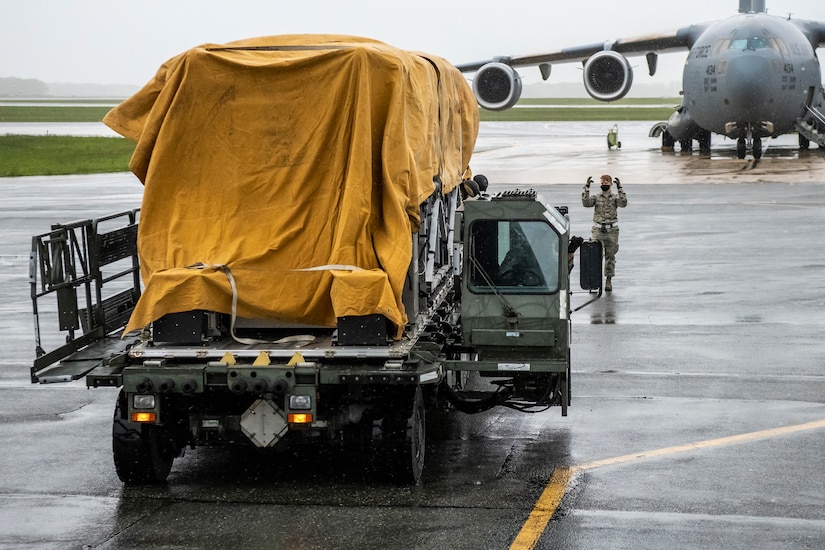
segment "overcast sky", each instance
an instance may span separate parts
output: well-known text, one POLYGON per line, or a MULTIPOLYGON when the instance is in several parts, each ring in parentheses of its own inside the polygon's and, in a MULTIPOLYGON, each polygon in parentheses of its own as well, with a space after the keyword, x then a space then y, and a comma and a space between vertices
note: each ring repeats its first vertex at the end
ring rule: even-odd
MULTIPOLYGON (((632 0, 499 1, 433 0, 111 0, 5 0, 0 21, 0 77, 33 78, 50 82, 144 85, 164 61, 185 50, 204 43, 221 43, 257 36, 298 33, 329 33, 358 35, 378 39, 400 48, 437 54, 455 63, 482 60, 498 55, 533 53, 616 38, 638 36, 727 17, 738 12, 739 0, 688 1, 632 0)), ((825 21, 824 0, 766 0, 770 14, 825 21)), ((633 58, 638 82, 679 81, 686 53, 661 55, 657 77, 647 77, 643 57, 633 58)), ((575 64, 554 67, 551 81, 580 81, 580 72, 575 64)), ((527 80, 538 79, 538 69, 524 69, 527 80)))

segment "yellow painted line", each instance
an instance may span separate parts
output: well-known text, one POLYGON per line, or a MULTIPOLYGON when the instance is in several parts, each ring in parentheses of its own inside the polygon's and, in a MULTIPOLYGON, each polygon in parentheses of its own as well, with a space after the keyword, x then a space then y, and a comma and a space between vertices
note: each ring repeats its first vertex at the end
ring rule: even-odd
POLYGON ((573 468, 557 468, 548 483, 519 533, 509 549, 514 550, 524 550, 533 549, 544 531, 546 526, 558 507, 566 491, 573 472, 573 468))
POLYGON ((702 449, 718 447, 761 440, 797 432, 821 428, 825 428, 825 420, 791 426, 776 428, 710 440, 702 441, 650 451, 631 454, 616 457, 582 464, 573 468, 577 470, 587 470, 610 465, 614 465, 648 458, 666 456, 702 449))
POLYGON ((594 461, 566 468, 556 469, 516 538, 510 546, 510 550, 533 550, 549 521, 555 513, 566 491, 569 483, 574 474, 581 471, 656 457, 668 456, 698 450, 756 441, 804 431, 825 428, 825 419, 823 420, 790 426, 765 430, 664 448, 656 450, 630 454, 602 460, 594 461))

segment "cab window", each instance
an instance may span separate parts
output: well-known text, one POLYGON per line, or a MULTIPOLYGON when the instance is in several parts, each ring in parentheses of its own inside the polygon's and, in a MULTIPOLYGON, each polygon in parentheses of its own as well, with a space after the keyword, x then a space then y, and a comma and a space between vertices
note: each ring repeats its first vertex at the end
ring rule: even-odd
POLYGON ((535 221, 478 220, 471 225, 470 269, 469 286, 472 291, 481 293, 497 291, 508 293, 554 293, 559 289, 560 271, 559 236, 547 222, 535 221))

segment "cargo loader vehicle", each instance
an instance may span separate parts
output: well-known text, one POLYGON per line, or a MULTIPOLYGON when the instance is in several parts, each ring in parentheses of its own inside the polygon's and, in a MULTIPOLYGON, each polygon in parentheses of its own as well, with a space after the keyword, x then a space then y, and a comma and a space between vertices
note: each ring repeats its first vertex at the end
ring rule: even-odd
POLYGON ((187 447, 230 446, 277 452, 298 445, 335 445, 380 463, 380 469, 401 482, 418 483, 425 465, 426 415, 433 410, 470 415, 501 406, 528 412, 558 406, 565 417, 571 402, 570 355, 571 313, 601 296, 601 251, 596 241, 580 245, 579 294, 571 288, 572 239, 566 207, 548 205, 536 191, 493 184, 468 169, 478 127, 477 105, 461 73, 440 58, 402 51, 368 39, 323 35, 289 35, 197 47, 167 62, 144 89, 108 114, 104 122, 138 143, 130 167, 145 188, 141 208, 106 217, 59 224, 32 239, 30 282, 35 321, 36 355, 31 371, 32 383, 66 382, 84 378, 88 388, 120 387, 113 414, 112 443, 114 466, 121 481, 130 484, 164 482, 187 447), (56 322, 59 339, 40 327, 56 322))

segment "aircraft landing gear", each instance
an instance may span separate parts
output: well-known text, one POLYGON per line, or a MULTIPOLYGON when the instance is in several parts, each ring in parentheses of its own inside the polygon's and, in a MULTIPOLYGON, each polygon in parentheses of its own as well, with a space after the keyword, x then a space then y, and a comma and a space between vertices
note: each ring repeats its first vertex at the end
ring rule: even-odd
POLYGON ((661 140, 662 142, 661 147, 662 152, 673 152, 674 148, 675 141, 671 134, 666 130, 662 131, 661 140))
POLYGON ((763 151, 761 137, 752 138, 748 137, 748 138, 741 137, 737 139, 737 159, 744 159, 748 150, 750 149, 755 160, 761 159, 763 151))
POLYGON ((747 147, 745 138, 740 137, 737 141, 737 159, 743 159, 746 157, 747 147))
POLYGON ((699 145, 700 154, 707 155, 711 154, 711 132, 706 130, 701 130, 697 136, 697 140, 699 145))

